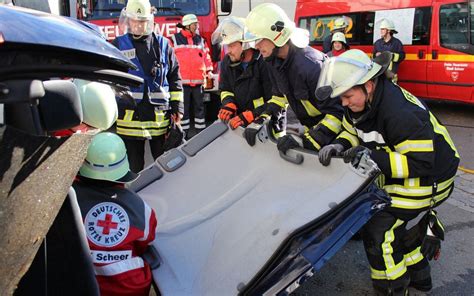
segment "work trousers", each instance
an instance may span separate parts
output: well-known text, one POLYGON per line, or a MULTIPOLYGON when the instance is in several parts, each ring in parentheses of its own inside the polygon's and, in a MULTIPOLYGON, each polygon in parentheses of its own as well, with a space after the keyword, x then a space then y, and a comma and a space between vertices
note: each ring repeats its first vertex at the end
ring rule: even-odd
POLYGON ((123 139, 127 150, 127 154, 130 165, 130 170, 136 173, 140 172, 144 168, 145 160, 145 144, 147 140, 150 144, 150 148, 153 159, 154 160, 164 153, 165 134, 161 136, 153 137, 148 140, 140 138, 141 139, 129 139, 127 138, 123 139))
POLYGON ((190 120, 191 116, 190 113, 191 105, 193 105, 194 113, 194 126, 197 133, 206 127, 205 122, 205 118, 204 95, 203 85, 190 86, 188 85, 183 85, 184 111, 183 117, 181 123, 183 130, 187 131, 190 127, 190 120))

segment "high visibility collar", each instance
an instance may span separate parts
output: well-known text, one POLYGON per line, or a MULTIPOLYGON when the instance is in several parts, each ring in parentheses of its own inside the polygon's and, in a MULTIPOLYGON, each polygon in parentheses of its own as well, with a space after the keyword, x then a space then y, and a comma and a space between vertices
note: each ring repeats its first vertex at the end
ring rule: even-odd
POLYGON ((182 35, 187 38, 194 37, 194 34, 192 32, 185 29, 181 30, 182 35))

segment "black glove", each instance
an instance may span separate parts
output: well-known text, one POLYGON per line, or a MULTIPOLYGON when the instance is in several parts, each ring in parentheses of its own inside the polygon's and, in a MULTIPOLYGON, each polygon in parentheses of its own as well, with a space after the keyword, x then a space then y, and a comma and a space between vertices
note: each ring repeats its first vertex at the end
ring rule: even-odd
POLYGON ((363 146, 356 146, 349 149, 342 153, 342 156, 345 163, 349 163, 350 161, 353 166, 357 166, 359 163, 363 155, 370 155, 371 151, 371 150, 363 146))
POLYGON ((441 241, 444 240, 444 228, 440 220, 438 219, 436 211, 431 210, 421 219, 425 219, 427 226, 426 234, 423 240, 421 247, 421 252, 426 259, 430 260, 434 259, 437 260, 440 254, 441 245, 441 241))
POLYGON ((169 132, 166 134, 165 139, 164 146, 163 144, 164 151, 167 151, 173 148, 175 148, 179 146, 184 142, 185 134, 185 133, 180 124, 173 122, 172 121, 169 132))
POLYGON ((171 114, 177 116, 179 113, 184 114, 184 107, 183 102, 177 101, 171 101, 170 104, 171 114))
POLYGON ((278 150, 284 153, 285 153, 290 149, 303 147, 302 143, 302 139, 298 136, 293 134, 289 134, 282 137, 278 139, 277 146, 278 150))
POLYGON ((329 144, 331 145, 324 146, 319 150, 318 155, 320 163, 324 166, 328 166, 330 163, 332 157, 335 156, 340 156, 344 148, 341 144, 329 144))
POLYGON ((254 146, 256 141, 256 136, 263 126, 263 124, 264 118, 260 117, 246 127, 244 131, 243 135, 247 142, 250 146, 254 146))

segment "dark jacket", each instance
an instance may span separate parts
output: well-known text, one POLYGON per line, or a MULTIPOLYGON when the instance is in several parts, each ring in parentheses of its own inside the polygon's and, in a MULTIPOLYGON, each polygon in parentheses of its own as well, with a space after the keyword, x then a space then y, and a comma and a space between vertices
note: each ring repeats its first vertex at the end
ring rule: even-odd
POLYGON ((393 53, 392 61, 389 67, 389 70, 396 74, 398 71, 399 64, 405 59, 405 53, 403 49, 403 46, 400 40, 392 36, 388 42, 385 42, 383 38, 378 39, 374 44, 373 54, 374 58, 377 52, 389 51, 393 53))
POLYGON ((453 188, 454 177, 459 163, 459 156, 453 143, 447 131, 421 101, 407 91, 386 79, 382 77, 378 82, 370 110, 365 119, 359 118, 359 122, 355 123, 353 118, 357 118, 357 114, 352 113, 347 107, 343 121, 343 130, 334 142, 342 144, 347 149, 352 146, 361 145, 372 149, 371 157, 378 165, 384 176, 384 188, 392 198, 392 210, 400 212, 415 211, 420 211, 429 207, 432 194, 432 186, 435 181, 438 185, 437 192, 434 202, 438 204, 448 197, 453 188))
POLYGON ((221 69, 219 83, 219 90, 221 90, 221 97, 222 105, 233 102, 237 107, 237 113, 241 113, 248 110, 252 111, 255 117, 259 116, 265 109, 267 101, 271 99, 272 93, 272 88, 267 66, 261 55, 258 51, 254 51, 253 58, 244 69, 241 63, 237 65, 233 65, 229 57, 225 56, 221 69))
POLYGON ((269 70, 272 81, 273 93, 273 97, 268 103, 267 111, 274 112, 279 109, 284 108, 284 103, 287 101, 299 120, 308 130, 304 137, 311 142, 315 150, 319 150, 323 146, 331 142, 339 132, 341 127, 341 120, 343 116, 343 108, 339 98, 322 101, 316 99, 315 94, 315 90, 317 86, 322 64, 326 57, 323 53, 310 47, 299 48, 290 43, 288 55, 286 59, 273 58, 268 61, 270 65, 269 70))

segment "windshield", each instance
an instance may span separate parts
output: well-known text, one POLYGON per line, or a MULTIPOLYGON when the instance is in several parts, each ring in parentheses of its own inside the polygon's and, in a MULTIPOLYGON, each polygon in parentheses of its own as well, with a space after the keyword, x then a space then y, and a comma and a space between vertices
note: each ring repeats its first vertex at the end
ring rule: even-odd
MULTIPOLYGON (((189 14, 191 13, 197 15, 207 15, 210 11, 210 0, 150 0, 152 6, 156 8, 155 16, 172 16, 189 14)), ((86 14, 84 18, 86 20, 108 19, 113 18, 118 18, 122 9, 125 7, 127 0, 91 0, 86 2, 85 10, 86 14)))

